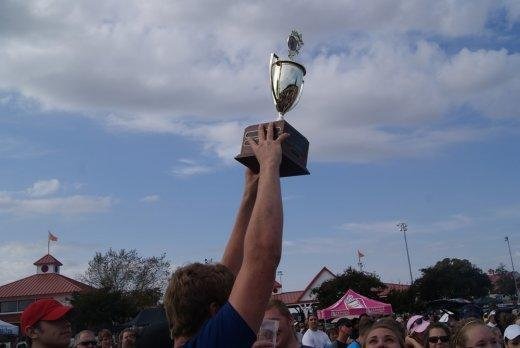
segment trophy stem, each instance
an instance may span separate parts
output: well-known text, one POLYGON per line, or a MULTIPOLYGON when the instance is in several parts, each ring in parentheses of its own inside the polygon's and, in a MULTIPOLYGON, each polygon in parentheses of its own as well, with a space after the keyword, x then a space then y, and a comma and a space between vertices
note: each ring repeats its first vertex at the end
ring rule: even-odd
POLYGON ((277 117, 276 121, 279 121, 284 120, 283 115, 282 113, 278 113, 278 117, 277 117))

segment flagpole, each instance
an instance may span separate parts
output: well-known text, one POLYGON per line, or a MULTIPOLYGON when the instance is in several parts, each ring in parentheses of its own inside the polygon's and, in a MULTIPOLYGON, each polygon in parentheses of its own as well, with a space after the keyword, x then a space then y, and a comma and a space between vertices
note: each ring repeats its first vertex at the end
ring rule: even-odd
POLYGON ((50 254, 50 238, 48 238, 48 254, 50 254))
POLYGON ((403 232, 404 236, 405 245, 408 263, 410 276, 410 285, 414 284, 413 283, 413 279, 411 267, 410 258, 408 248, 406 233, 407 231, 407 224, 405 223, 398 223, 397 226, 399 229, 399 230, 403 232))

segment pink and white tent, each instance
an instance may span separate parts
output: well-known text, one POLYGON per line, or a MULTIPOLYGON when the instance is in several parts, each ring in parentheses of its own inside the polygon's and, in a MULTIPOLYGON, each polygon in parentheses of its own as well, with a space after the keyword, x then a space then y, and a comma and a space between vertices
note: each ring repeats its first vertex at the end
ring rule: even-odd
POLYGON ((350 289, 335 303, 324 310, 318 310, 317 314, 319 319, 328 319, 349 316, 355 316, 363 314, 376 315, 388 315, 393 313, 391 304, 380 302, 369 298, 359 294, 350 289))

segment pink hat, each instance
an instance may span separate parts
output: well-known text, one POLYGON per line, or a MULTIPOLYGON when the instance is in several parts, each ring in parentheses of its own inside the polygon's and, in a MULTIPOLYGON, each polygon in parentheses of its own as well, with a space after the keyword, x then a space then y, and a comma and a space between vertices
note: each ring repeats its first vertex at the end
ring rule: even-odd
POLYGON ((415 332, 420 333, 424 332, 429 325, 430 323, 427 319, 420 315, 414 315, 408 320, 407 325, 407 331, 411 334, 415 332))

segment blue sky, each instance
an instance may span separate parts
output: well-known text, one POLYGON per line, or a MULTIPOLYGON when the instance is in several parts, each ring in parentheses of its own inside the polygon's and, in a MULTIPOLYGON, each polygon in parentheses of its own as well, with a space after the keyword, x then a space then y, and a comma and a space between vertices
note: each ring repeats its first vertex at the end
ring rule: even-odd
POLYGON ((136 248, 143 256, 165 253, 174 266, 207 258, 220 259, 242 190, 243 167, 232 159, 238 152, 244 126, 276 118, 268 86, 267 66, 270 52, 286 55, 284 39, 294 27, 302 31, 305 44, 299 60, 308 70, 300 104, 286 116, 288 121, 310 139, 309 176, 282 179, 285 215, 284 250, 280 266, 284 290, 300 290, 324 265, 337 272, 357 263, 356 249, 365 253, 365 270, 376 272, 386 282, 407 282, 409 278, 403 239, 395 224, 406 221, 413 274, 445 257, 466 258, 485 270, 509 263, 504 236, 509 235, 515 263, 520 255, 520 161, 518 155, 520 147, 520 4, 515 1, 441 1, 431 2, 393 1, 330 1, 326 7, 322 2, 267 1, 255 4, 227 1, 173 2, 167 1, 109 1, 105 3, 48 1, 5 1, 0 4, 0 207, 0 284, 33 273, 32 263, 46 252, 47 229, 59 237, 51 252, 65 264, 62 272, 73 277, 80 275, 95 252, 115 248, 136 248))

